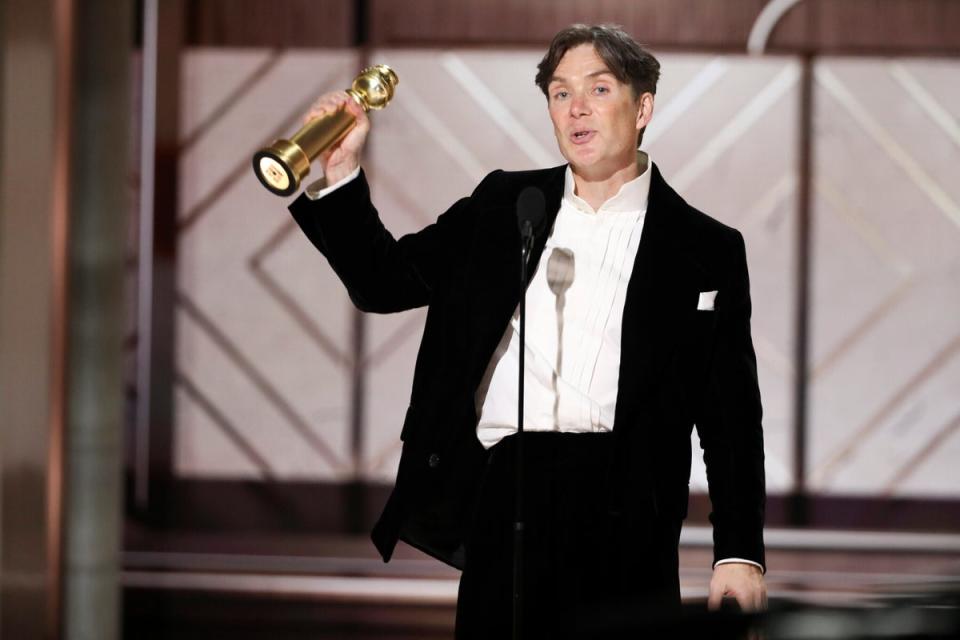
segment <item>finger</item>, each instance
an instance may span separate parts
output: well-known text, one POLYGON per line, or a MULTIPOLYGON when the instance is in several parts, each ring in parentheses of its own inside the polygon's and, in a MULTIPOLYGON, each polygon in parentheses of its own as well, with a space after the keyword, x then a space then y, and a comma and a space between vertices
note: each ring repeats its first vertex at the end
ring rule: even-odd
POLYGON ((359 154, 363 147, 366 139, 371 127, 369 120, 362 107, 355 103, 352 105, 348 102, 346 108, 349 114, 354 116, 355 120, 354 124, 350 129, 342 141, 340 146, 349 153, 355 154, 359 154))
POLYGON ((365 113, 362 108, 355 99, 348 97, 343 100, 344 108, 353 115, 357 116, 361 115, 365 113))
POLYGON ((722 601, 724 588, 716 587, 712 582, 709 589, 708 602, 708 610, 717 610, 720 608, 722 601))
POLYGON ((734 596, 738 604, 743 612, 750 612, 755 610, 754 605, 754 600, 751 594, 743 594, 735 591, 734 596))
POLYGON ((339 106, 334 103, 323 102, 325 103, 318 103, 311 107, 310 111, 304 116, 304 123, 323 117, 338 110, 339 106))
POLYGON ((346 110, 356 119, 356 127, 364 131, 369 127, 369 119, 365 110, 354 99, 348 99, 344 102, 346 110))
POLYGON ((763 608, 763 595, 762 590, 757 590, 754 595, 753 599, 754 603, 754 611, 761 611, 763 608))
POLYGON ((344 92, 333 92, 320 97, 317 101, 314 102, 304 119, 305 122, 333 113, 342 108, 343 104, 349 100, 348 95, 344 92))
POLYGON ((331 108, 331 103, 325 98, 321 98, 312 104, 304 117, 307 119, 314 119, 323 115, 331 108))

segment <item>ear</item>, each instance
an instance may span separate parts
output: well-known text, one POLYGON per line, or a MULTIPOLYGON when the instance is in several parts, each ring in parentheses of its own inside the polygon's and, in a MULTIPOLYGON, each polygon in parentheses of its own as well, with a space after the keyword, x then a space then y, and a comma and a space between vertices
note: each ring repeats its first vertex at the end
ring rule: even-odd
POLYGON ((654 107, 654 93, 646 92, 640 96, 637 114, 636 125, 637 132, 646 127, 652 118, 654 107))

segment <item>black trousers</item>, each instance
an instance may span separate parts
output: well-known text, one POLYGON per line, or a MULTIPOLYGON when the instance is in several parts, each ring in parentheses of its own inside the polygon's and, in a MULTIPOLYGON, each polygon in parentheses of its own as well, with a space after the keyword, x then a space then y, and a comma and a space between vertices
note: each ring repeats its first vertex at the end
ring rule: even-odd
MULTIPOLYGON (((642 637, 646 622, 679 612, 680 602, 677 555, 680 521, 665 524, 611 515, 608 511, 606 478, 613 442, 611 433, 587 433, 525 432, 523 445, 525 465, 524 638, 642 637)), ((507 640, 512 634, 513 521, 516 474, 516 436, 508 436, 492 448, 481 490, 473 526, 466 542, 466 560, 459 587, 456 626, 456 640, 507 640)))

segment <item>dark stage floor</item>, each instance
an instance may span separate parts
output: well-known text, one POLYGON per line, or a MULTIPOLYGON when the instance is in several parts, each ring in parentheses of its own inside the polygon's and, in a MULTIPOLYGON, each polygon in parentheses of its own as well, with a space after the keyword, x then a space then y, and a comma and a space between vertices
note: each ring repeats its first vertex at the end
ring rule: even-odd
MULTIPOLYGON (((124 637, 148 640, 174 638, 289 639, 413 639, 452 638, 458 572, 401 545, 392 563, 382 564, 367 539, 306 536, 211 535, 166 533, 160 536, 130 531, 124 556, 124 637)), ((956 612, 953 602, 929 594, 956 591, 960 582, 960 535, 768 530, 768 587, 772 611, 811 607, 852 612, 876 612, 889 608, 921 606, 924 612, 956 612)), ((681 549, 681 589, 688 614, 704 610, 710 574, 709 529, 687 527, 681 549)))

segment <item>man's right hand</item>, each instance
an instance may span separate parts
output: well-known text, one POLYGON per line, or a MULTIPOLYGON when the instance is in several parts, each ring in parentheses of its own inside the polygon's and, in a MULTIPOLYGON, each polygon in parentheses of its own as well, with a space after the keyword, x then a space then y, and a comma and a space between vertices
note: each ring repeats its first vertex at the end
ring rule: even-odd
POLYGON ((363 108, 344 91, 338 91, 323 95, 314 103, 304 119, 304 124, 322 116, 344 108, 356 118, 356 124, 341 141, 321 154, 315 161, 319 164, 328 185, 333 185, 346 177, 359 166, 359 157, 365 143, 370 127, 369 119, 363 108))

